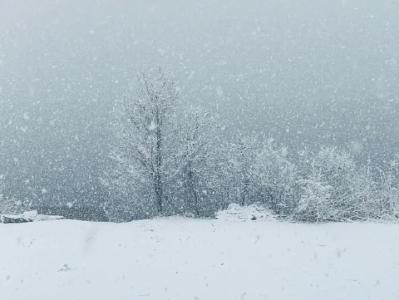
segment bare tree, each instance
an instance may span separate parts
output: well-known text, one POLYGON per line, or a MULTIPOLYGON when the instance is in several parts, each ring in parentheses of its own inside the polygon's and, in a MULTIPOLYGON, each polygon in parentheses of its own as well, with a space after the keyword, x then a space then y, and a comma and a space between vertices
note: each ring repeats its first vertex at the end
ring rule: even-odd
POLYGON ((262 199, 273 211, 279 214, 286 215, 291 213, 296 203, 299 192, 299 188, 297 184, 298 176, 298 171, 296 165, 289 160, 287 148, 276 145, 273 139, 269 139, 264 144, 260 151, 256 156, 253 171, 254 176, 259 188, 262 199))
POLYGON ((250 198, 254 196, 253 190, 254 186, 253 179, 253 168, 256 150, 257 148, 257 138, 253 136, 242 137, 242 134, 238 138, 238 143, 234 147, 237 152, 237 163, 238 182, 239 196, 239 202, 241 206, 248 205, 250 201, 255 200, 250 198))
POLYGON ((156 208, 157 214, 162 214, 164 210, 164 184, 167 173, 166 165, 169 155, 166 153, 171 150, 169 146, 173 135, 173 122, 175 107, 177 100, 177 92, 173 81, 164 75, 163 71, 159 70, 148 74, 140 74, 139 76, 136 96, 125 101, 122 106, 122 125, 119 132, 122 142, 118 150, 118 159, 127 171, 135 181, 130 183, 132 185, 138 185, 144 182, 149 190, 156 208))
POLYGON ((182 117, 179 118, 179 149, 176 159, 179 181, 181 181, 181 185, 186 192, 183 195, 186 209, 191 212, 197 217, 205 215, 215 209, 211 202, 220 200, 216 192, 216 186, 218 186, 219 178, 218 164, 220 163, 220 155, 218 155, 218 140, 219 136, 218 132, 220 127, 211 114, 200 110, 191 108, 184 112, 182 117))

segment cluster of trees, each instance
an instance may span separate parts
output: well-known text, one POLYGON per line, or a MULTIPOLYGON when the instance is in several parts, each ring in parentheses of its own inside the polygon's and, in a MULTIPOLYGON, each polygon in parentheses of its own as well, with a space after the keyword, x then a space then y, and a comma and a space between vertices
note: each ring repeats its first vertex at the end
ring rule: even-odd
POLYGON ((223 174, 222 158, 223 154, 221 137, 218 132, 220 128, 214 116, 199 109, 191 108, 183 108, 183 104, 178 102, 178 97, 174 83, 160 71, 151 77, 145 74, 139 75, 139 86, 136 97, 122 101, 115 107, 116 120, 114 126, 117 144, 111 154, 112 162, 109 169, 105 171, 102 180, 109 190, 111 199, 106 208, 109 218, 118 220, 121 216, 130 217, 142 217, 155 215, 182 214, 189 214, 195 216, 209 216, 222 207, 221 199, 228 199, 224 194, 228 189, 221 186, 227 174, 223 174))
POLYGON ((100 220, 123 221, 160 215, 171 215, 178 214, 196 217, 212 217, 218 210, 226 208, 231 202, 245 206, 254 203, 261 203, 279 216, 305 222, 314 222, 392 218, 399 216, 399 156, 383 166, 356 158, 348 151, 334 147, 323 147, 298 153, 292 152, 261 133, 249 135, 238 131, 233 132, 226 130, 217 114, 191 106, 180 99, 174 82, 161 71, 147 74, 141 74, 138 79, 138 86, 124 99, 117 102, 113 113, 115 117, 112 126, 115 137, 111 142, 109 161, 98 162, 103 172, 99 179, 100 185, 96 189, 96 203, 90 205, 81 199, 58 206, 47 201, 35 205, 12 198, 8 192, 3 195, 4 176, 0 175, 0 213, 10 213, 39 208, 41 213, 55 213, 78 218, 100 220))
POLYGON ((287 148, 277 145, 273 140, 262 135, 245 136, 239 133, 228 137, 217 115, 187 105, 180 101, 173 81, 160 71, 153 73, 139 75, 137 94, 121 101, 115 107, 115 121, 113 125, 117 141, 111 154, 111 161, 101 180, 108 193, 108 201, 104 207, 110 220, 119 221, 161 215, 183 214, 198 217, 212 216, 217 210, 225 208, 231 203, 246 205, 253 203, 262 203, 278 215, 300 221, 313 222, 354 220, 397 216, 399 200, 398 163, 393 162, 382 171, 370 163, 361 166, 348 151, 332 147, 324 147, 316 151, 304 151, 300 153, 289 153, 287 148))

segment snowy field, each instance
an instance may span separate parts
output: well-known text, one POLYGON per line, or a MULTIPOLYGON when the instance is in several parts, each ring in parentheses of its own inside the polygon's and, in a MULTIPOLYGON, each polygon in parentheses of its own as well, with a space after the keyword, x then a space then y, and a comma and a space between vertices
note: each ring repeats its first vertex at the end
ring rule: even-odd
POLYGON ((198 220, 179 218, 165 218, 121 224, 91 223, 66 220, 9 225, 0 224, 0 299, 16 300, 23 299, 39 300, 142 299, 353 299, 399 299, 399 226, 386 224, 333 224, 315 225, 282 223, 276 221, 198 220))

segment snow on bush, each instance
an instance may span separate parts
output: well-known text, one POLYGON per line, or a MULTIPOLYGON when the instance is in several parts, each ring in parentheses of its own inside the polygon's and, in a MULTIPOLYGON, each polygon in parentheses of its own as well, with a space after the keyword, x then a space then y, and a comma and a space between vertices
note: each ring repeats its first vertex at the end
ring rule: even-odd
POLYGON ((271 220, 275 220, 275 217, 272 212, 271 212, 263 206, 259 204, 254 204, 247 206, 241 206, 235 203, 229 205, 229 207, 225 210, 220 211, 216 214, 216 218, 220 220, 226 221, 242 221, 271 220))

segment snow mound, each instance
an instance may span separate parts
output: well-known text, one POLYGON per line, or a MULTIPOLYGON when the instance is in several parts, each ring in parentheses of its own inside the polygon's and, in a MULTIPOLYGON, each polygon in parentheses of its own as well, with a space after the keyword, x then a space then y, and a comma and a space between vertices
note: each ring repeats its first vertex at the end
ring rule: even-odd
POLYGON ((36 210, 32 210, 34 211, 27 211, 21 214, 8 214, 0 215, 0 223, 23 223, 30 222, 43 221, 60 220, 64 218, 61 216, 56 216, 42 215, 38 214, 36 210))
POLYGON ((254 204, 247 206, 241 206, 237 204, 230 204, 226 210, 219 211, 216 216, 217 219, 225 221, 267 221, 276 220, 276 219, 272 212, 260 204, 254 204))

